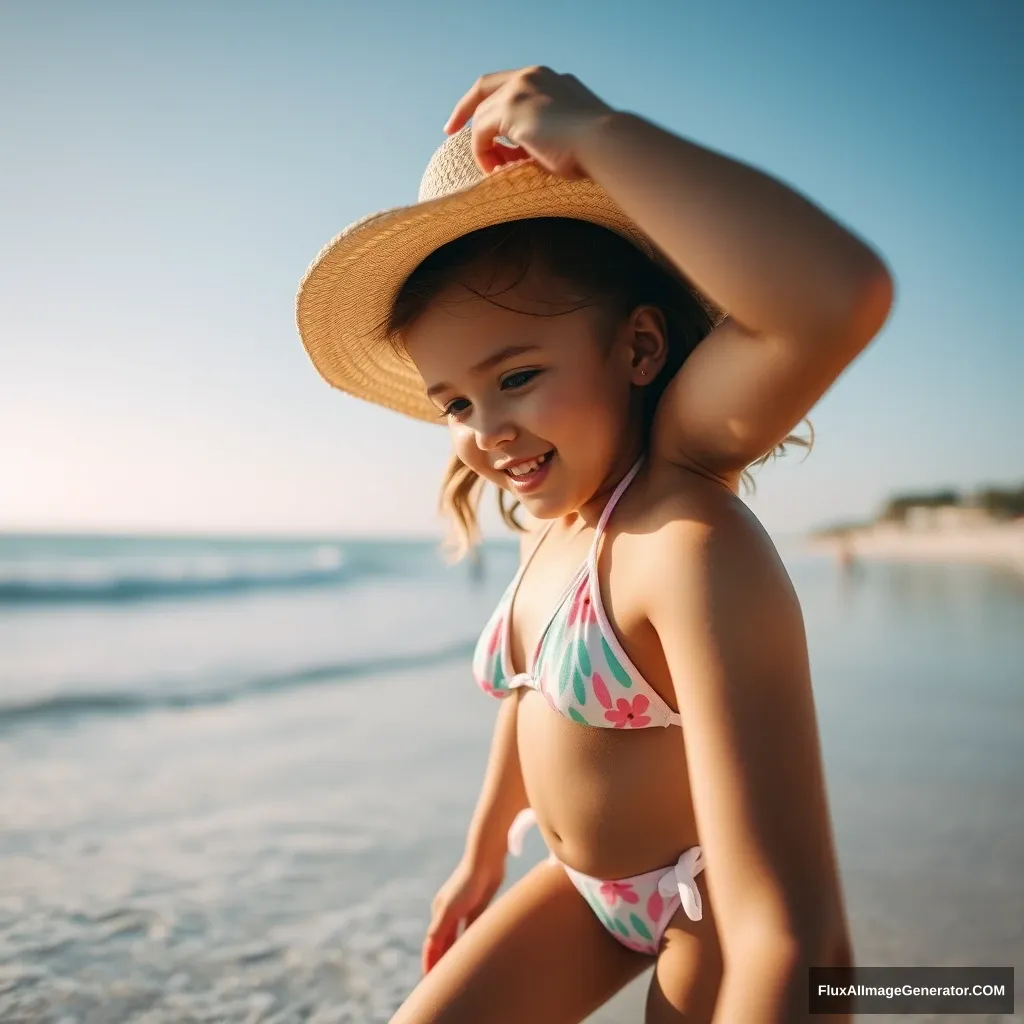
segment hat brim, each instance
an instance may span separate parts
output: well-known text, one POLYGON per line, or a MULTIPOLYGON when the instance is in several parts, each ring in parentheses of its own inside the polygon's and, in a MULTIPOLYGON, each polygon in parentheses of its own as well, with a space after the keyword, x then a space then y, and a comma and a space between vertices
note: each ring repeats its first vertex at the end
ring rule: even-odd
POLYGON ((617 232, 654 258, 655 247, 598 184, 587 179, 571 180, 548 173, 531 160, 501 167, 466 188, 438 198, 373 214, 349 226, 322 249, 302 279, 296 299, 296 319, 300 337, 316 369, 329 384, 351 395, 428 422, 442 423, 438 409, 426 396, 424 382, 412 362, 386 339, 383 328, 401 286, 416 268, 434 250, 470 232, 499 223, 542 217, 582 219, 617 232))

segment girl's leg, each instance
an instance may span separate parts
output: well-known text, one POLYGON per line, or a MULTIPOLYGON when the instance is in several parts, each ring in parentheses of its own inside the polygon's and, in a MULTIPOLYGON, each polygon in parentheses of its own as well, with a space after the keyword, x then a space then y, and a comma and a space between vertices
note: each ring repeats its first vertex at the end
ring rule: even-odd
POLYGON ((472 924, 413 991, 390 1024, 578 1024, 626 984, 651 966, 651 958, 628 950, 609 935, 558 864, 543 861, 507 891, 472 924))
POLYGON ((675 913, 664 933, 654 973, 648 993, 645 1024, 705 1024, 712 1020, 723 969, 721 949, 704 877, 696 879, 702 897, 703 915, 700 921, 691 921, 681 907, 675 913))

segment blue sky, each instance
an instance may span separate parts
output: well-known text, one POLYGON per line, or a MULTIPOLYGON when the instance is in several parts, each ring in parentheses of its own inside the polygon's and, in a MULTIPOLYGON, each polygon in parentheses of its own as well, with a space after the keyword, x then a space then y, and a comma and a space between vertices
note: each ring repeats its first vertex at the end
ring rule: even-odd
POLYGON ((454 103, 481 72, 540 62, 574 74, 614 107, 634 110, 685 136, 761 167, 802 191, 881 250, 897 276, 898 302, 886 329, 813 411, 817 448, 761 470, 752 508, 778 535, 873 512, 891 491, 1024 480, 1024 356, 1018 312, 1022 273, 1020 174, 1024 117, 1024 7, 1019 3, 892 0, 851 3, 535 2, 510 3, 281 3, 27 3, 0 7, 0 455, 0 530, 437 535, 436 492, 449 447, 446 432, 345 397, 322 382, 303 353, 294 325, 295 286, 322 245, 348 223, 372 211, 414 201, 419 178, 454 103))

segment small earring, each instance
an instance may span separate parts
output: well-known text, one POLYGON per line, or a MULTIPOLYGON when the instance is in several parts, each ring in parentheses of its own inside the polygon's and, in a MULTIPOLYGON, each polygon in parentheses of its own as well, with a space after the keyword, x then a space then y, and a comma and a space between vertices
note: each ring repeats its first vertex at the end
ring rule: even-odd
POLYGON ((645 369, 641 369, 641 374, 642 376, 646 376, 646 371, 645 369))

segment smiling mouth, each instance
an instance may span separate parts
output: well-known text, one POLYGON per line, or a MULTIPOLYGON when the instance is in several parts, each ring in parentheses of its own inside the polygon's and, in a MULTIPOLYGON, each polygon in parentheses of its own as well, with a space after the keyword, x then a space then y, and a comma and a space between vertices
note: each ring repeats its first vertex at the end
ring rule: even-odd
POLYGON ((503 470, 506 475, 515 480, 523 480, 528 479, 549 462, 555 453, 553 449, 540 457, 503 470))

